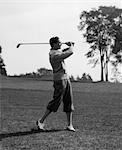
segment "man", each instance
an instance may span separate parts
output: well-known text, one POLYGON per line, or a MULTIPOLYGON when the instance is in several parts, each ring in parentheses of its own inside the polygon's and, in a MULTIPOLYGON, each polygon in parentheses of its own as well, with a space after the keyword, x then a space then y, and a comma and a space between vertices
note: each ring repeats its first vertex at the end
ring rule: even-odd
POLYGON ((71 42, 64 43, 69 47, 61 51, 61 45, 62 45, 59 39, 59 37, 54 37, 50 39, 50 44, 51 48, 49 53, 49 57, 50 63, 52 67, 53 71, 53 75, 54 85, 53 83, 54 89, 53 100, 52 100, 48 103, 46 111, 42 118, 37 121, 36 123, 38 127, 40 130, 44 130, 44 122, 47 117, 48 117, 51 112, 56 112, 58 109, 61 103, 62 101, 63 103, 63 111, 66 112, 67 120, 67 127, 66 129, 71 131, 75 131, 75 130, 72 123, 72 111, 74 110, 73 101, 72 89, 70 81, 66 71, 64 59, 65 59, 72 55, 73 53, 73 48, 74 44, 71 42))

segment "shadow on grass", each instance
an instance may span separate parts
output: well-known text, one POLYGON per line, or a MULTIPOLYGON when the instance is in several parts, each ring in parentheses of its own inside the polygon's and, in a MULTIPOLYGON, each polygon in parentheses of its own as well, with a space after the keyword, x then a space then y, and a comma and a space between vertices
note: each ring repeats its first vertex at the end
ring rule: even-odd
POLYGON ((22 136, 29 135, 37 133, 46 133, 53 132, 51 133, 56 132, 64 131, 66 129, 55 129, 43 130, 45 131, 41 130, 32 128, 30 131, 26 131, 11 133, 6 133, 0 134, 0 141, 5 138, 9 137, 22 136))

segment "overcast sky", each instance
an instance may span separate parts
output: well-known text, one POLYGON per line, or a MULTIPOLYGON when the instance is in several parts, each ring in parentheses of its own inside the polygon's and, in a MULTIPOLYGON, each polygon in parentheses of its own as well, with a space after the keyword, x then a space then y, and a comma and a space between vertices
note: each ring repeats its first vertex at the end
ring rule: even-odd
POLYGON ((100 6, 115 6, 121 9, 122 5, 121 0, 63 0, 47 0, 4 0, 0 0, 0 45, 2 46, 3 50, 2 56, 6 65, 7 73, 11 75, 36 71, 40 68, 43 67, 51 69, 50 62, 49 64, 48 54, 50 49, 49 45, 25 45, 16 48, 17 44, 23 42, 49 42, 49 39, 53 36, 59 36, 62 42, 71 41, 75 41, 75 50, 74 55, 67 59, 66 61, 68 72, 76 77, 77 75, 81 76, 85 72, 90 74, 94 80, 100 80, 100 68, 99 64, 94 70, 89 64, 84 54, 89 50, 89 45, 85 41, 82 36, 82 32, 78 31, 77 27, 80 21, 79 17, 81 12, 85 10, 90 10, 93 8, 97 8, 100 6))

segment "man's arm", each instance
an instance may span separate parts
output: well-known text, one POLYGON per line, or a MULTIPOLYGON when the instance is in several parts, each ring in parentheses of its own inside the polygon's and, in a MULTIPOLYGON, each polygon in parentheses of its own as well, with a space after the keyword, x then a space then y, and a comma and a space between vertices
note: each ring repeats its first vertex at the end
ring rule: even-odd
POLYGON ((73 47, 74 47, 73 43, 69 42, 67 43, 66 43, 69 47, 65 49, 60 53, 56 53, 53 57, 53 58, 58 60, 62 60, 67 58, 73 54, 73 47))

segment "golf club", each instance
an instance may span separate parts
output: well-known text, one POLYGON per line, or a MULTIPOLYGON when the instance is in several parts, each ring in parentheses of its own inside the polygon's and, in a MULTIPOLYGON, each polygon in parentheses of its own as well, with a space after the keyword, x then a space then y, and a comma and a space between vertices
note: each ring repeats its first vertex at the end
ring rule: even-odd
MULTIPOLYGON (((49 43, 19 43, 17 46, 18 49, 21 45, 27 45, 40 44, 51 44, 49 43)), ((60 43, 62 44, 66 44, 66 42, 64 43, 60 43)), ((71 43, 76 44, 74 42, 71 43)))
MULTIPOLYGON (((17 46, 18 49, 20 46, 21 45, 27 45, 40 44, 51 44, 49 43, 19 43, 17 46)), ((67 44, 65 43, 60 43, 63 44, 67 44)))

